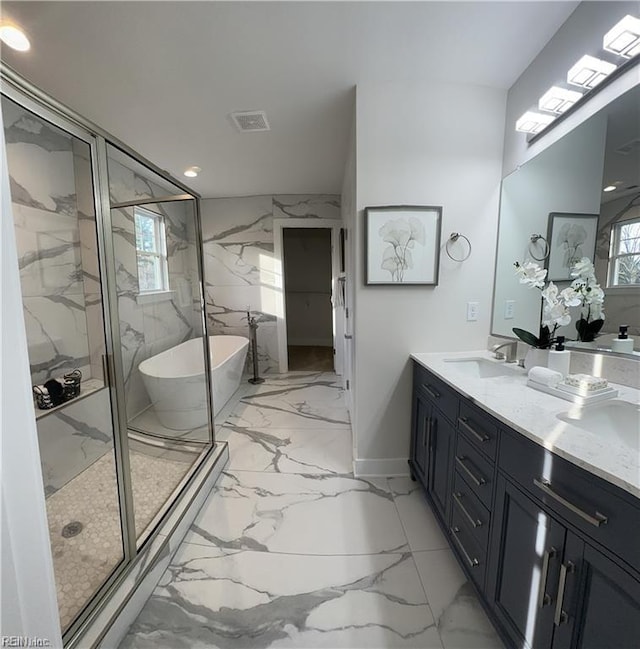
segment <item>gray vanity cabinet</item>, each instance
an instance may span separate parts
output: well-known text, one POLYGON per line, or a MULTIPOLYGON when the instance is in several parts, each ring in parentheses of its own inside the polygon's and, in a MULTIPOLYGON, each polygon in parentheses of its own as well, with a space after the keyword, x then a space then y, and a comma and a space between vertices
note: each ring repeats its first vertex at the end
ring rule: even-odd
POLYGON ((448 417, 454 418, 457 413, 457 400, 453 392, 417 365, 414 376, 414 382, 417 387, 413 395, 412 428, 410 462, 411 475, 415 479, 419 479, 430 498, 434 507, 443 521, 448 522, 449 516, 449 504, 452 452, 455 431, 448 417))
POLYGON ((539 649, 637 649, 640 645, 640 582, 620 566, 571 530, 505 478, 500 475, 497 485, 495 516, 501 523, 494 530, 487 591, 494 613, 510 637, 512 646, 539 649))
POLYGON ((412 476, 420 481, 455 554, 499 632, 509 649, 640 649, 640 502, 625 491, 561 458, 503 424, 420 365, 415 362, 410 466, 412 476))

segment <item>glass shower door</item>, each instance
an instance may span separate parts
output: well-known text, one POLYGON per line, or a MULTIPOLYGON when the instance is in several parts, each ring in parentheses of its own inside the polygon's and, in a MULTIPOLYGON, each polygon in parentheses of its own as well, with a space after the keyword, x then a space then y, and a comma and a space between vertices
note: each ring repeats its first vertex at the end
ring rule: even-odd
POLYGON ((62 631, 68 631, 95 595, 105 586, 126 556, 121 514, 123 501, 116 468, 117 431, 107 362, 107 336, 99 244, 93 174, 95 143, 91 135, 25 100, 25 105, 2 95, 2 109, 26 329, 45 495, 62 631))
POLYGON ((204 327, 198 217, 196 200, 153 172, 114 147, 108 146, 109 185, 118 315, 121 338, 118 350, 123 377, 124 411, 127 431, 135 529, 138 545, 144 542, 194 470, 212 446, 209 387, 205 373, 207 349, 204 327))

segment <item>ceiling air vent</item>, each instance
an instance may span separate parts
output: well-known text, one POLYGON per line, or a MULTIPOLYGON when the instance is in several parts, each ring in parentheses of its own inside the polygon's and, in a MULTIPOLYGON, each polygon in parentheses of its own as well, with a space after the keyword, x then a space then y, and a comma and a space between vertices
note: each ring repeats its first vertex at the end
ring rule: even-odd
POLYGON ((235 112, 231 114, 234 123, 240 132, 245 132, 268 131, 270 128, 265 111, 250 111, 246 112, 235 112))
POLYGON ((623 155, 628 155, 632 154, 635 150, 640 150, 640 138, 636 138, 628 142, 617 149, 616 148, 616 153, 623 155))

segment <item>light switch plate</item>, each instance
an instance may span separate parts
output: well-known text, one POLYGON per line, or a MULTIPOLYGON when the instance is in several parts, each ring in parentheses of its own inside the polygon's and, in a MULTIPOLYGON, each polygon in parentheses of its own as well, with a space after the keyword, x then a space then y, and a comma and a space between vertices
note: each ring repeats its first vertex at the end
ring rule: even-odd
POLYGON ((479 302, 467 302, 467 321, 478 321, 479 302))
POLYGON ((504 319, 513 319, 515 310, 515 300, 506 300, 504 308, 504 319))

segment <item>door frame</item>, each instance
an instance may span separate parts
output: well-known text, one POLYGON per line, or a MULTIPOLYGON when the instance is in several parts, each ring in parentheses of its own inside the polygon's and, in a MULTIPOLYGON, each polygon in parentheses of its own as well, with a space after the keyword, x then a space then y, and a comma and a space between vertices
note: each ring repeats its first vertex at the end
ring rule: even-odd
POLYGON ((288 353, 286 315, 286 290, 284 272, 284 252, 283 229, 288 228, 327 228, 331 230, 332 291, 331 295, 334 360, 334 368, 341 373, 343 364, 343 346, 337 343, 342 341, 337 328, 342 326, 341 318, 336 317, 337 301, 337 285, 340 272, 340 230, 343 226, 343 221, 336 219, 298 218, 273 219, 275 285, 276 293, 275 297, 277 330, 279 373, 288 373, 288 353))

